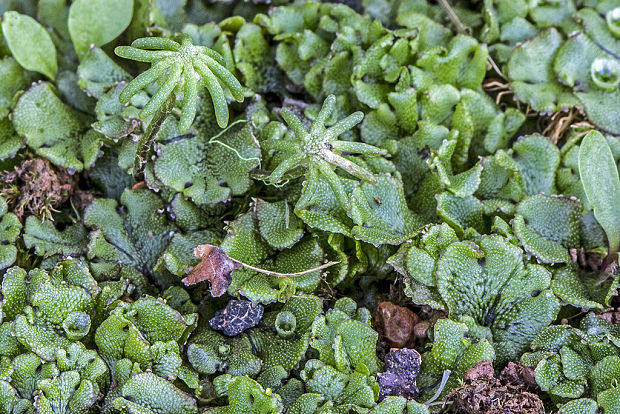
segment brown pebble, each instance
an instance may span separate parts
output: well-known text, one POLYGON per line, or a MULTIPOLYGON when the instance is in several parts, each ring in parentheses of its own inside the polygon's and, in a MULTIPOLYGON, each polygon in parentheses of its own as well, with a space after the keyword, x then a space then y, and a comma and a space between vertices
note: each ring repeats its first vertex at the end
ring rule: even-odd
POLYGON ((377 328, 382 335, 383 339, 390 347, 399 348, 413 348, 415 341, 414 329, 419 319, 417 315, 407 308, 396 305, 390 302, 381 302, 378 306, 375 315, 375 324, 377 328))

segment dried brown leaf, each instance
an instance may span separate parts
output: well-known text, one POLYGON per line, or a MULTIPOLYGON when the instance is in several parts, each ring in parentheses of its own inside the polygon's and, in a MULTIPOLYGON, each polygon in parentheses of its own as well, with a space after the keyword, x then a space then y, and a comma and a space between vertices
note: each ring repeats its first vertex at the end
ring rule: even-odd
POLYGON ((339 263, 331 261, 314 268, 299 272, 291 273, 281 273, 256 267, 231 258, 220 248, 216 246, 208 244, 198 245, 194 250, 194 255, 202 260, 182 281, 187 287, 201 282, 207 280, 211 282, 211 296, 216 297, 223 295, 232 281, 231 272, 236 269, 242 267, 271 276, 280 277, 295 277, 321 270, 339 263))
POLYGON ((189 275, 181 281, 187 286, 193 285, 208 280, 211 284, 210 292, 213 297, 218 297, 223 295, 232 281, 231 272, 243 265, 232 259, 220 248, 216 246, 208 244, 198 245, 194 250, 194 255, 202 260, 196 265, 189 275))

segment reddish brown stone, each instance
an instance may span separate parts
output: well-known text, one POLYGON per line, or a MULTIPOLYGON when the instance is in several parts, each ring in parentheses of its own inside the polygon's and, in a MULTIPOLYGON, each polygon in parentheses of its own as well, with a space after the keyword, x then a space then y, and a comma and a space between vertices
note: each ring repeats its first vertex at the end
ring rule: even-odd
POLYGON ((413 348, 415 341, 415 335, 414 330, 419 318, 415 313, 408 309, 394 304, 390 302, 381 302, 378 306, 375 315, 375 324, 383 339, 390 347, 397 348, 413 348))

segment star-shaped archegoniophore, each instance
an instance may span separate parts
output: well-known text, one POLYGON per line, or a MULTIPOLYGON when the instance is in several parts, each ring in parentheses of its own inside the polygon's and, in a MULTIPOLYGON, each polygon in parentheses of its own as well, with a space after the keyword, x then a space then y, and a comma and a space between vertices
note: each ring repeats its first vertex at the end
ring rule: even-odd
POLYGON ((176 37, 177 41, 168 38, 152 37, 135 39, 130 46, 119 46, 114 51, 120 57, 153 64, 151 68, 139 75, 128 84, 119 97, 120 103, 127 103, 131 97, 153 82, 163 79, 159 88, 140 112, 140 117, 147 117, 166 105, 166 101, 175 90, 183 93, 179 129, 182 133, 187 131, 195 118, 198 100, 199 79, 210 93, 218 125, 223 128, 228 124, 229 115, 226 97, 221 84, 225 85, 230 91, 234 99, 240 102, 244 100, 243 89, 236 77, 225 67, 223 56, 206 47, 193 45, 190 37, 184 33, 176 37))
POLYGON ((285 173, 298 166, 303 166, 307 168, 307 175, 309 179, 321 175, 326 179, 342 207, 348 210, 349 206, 346 193, 340 179, 334 171, 334 167, 338 167, 346 171, 353 176, 370 183, 376 183, 376 179, 371 171, 355 163, 344 157, 343 153, 350 155, 379 156, 386 155, 386 151, 365 143, 338 140, 339 136, 352 128, 362 121, 364 114, 358 111, 339 121, 327 129, 325 125, 335 108, 336 99, 334 95, 329 95, 324 102, 317 116, 310 129, 306 130, 299 118, 286 108, 281 109, 281 115, 295 135, 295 139, 282 139, 275 142, 272 148, 291 155, 275 168, 269 177, 269 182, 276 183, 281 180, 285 173))

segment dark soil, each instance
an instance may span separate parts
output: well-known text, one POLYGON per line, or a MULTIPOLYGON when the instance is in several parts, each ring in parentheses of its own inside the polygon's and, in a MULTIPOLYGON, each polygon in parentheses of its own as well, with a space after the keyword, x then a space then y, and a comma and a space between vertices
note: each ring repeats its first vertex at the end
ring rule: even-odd
POLYGON ((447 395, 444 405, 446 412, 454 414, 477 414, 481 413, 496 414, 545 414, 542 400, 535 394, 537 388, 532 369, 510 362, 501 373, 498 379, 494 377, 494 370, 492 364, 488 361, 483 361, 466 372, 464 379, 464 384, 453 390, 447 395))
POLYGON ((9 203, 14 213, 22 220, 25 215, 33 215, 45 220, 52 218, 52 212, 54 212, 73 195, 76 184, 76 179, 64 170, 52 166, 48 160, 36 158, 24 161, 12 171, 0 173, 0 193, 9 203))

